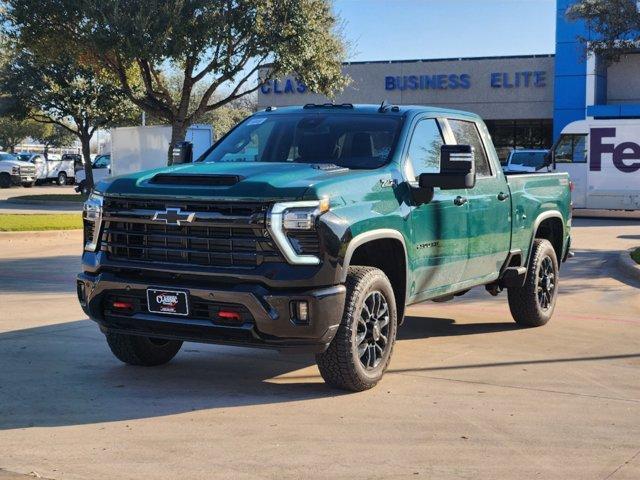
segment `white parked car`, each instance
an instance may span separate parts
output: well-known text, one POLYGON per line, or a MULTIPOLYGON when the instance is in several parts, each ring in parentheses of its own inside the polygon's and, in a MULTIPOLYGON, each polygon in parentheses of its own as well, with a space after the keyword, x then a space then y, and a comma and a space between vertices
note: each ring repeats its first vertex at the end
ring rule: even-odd
MULTIPOLYGON (((93 162, 92 169, 94 184, 108 177, 111 173, 111 157, 109 153, 105 155, 98 155, 93 162)), ((84 169, 79 169, 75 174, 75 179, 77 184, 76 191, 83 194, 87 195, 90 193, 86 183, 86 175, 84 169)))
POLYGON ((534 173, 544 169, 548 163, 549 154, 549 150, 521 149, 523 150, 513 150, 509 156, 506 164, 503 169, 507 173, 534 173))
POLYGON ((0 188, 8 188, 14 185, 21 185, 27 188, 31 187, 35 184, 36 178, 35 166, 31 163, 20 160, 18 156, 10 153, 0 152, 0 188))

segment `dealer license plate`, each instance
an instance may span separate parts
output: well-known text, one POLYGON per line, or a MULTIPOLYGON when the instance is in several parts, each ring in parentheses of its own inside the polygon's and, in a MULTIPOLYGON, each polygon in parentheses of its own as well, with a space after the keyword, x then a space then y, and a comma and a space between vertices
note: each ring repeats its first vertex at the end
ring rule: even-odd
POLYGON ((148 311, 152 313, 157 313, 171 315, 177 315, 188 316, 188 297, 187 292, 170 290, 147 288, 148 311))

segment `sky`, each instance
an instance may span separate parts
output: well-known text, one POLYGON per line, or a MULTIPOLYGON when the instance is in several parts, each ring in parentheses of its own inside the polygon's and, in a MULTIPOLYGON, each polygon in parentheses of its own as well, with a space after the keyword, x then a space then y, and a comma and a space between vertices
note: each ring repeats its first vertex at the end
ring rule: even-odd
POLYGON ((334 11, 343 22, 342 34, 351 45, 347 61, 422 59, 510 55, 555 54, 555 0, 334 0, 334 11))

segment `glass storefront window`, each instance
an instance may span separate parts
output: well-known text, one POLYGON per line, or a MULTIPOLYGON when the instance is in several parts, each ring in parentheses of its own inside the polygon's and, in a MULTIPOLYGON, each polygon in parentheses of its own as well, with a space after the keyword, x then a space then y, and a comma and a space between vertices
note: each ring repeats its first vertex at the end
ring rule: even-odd
POLYGON ((501 163, 505 164, 511 151, 515 149, 548 149, 552 147, 553 127, 553 122, 549 119, 534 119, 532 120, 488 120, 486 123, 495 145, 501 163))

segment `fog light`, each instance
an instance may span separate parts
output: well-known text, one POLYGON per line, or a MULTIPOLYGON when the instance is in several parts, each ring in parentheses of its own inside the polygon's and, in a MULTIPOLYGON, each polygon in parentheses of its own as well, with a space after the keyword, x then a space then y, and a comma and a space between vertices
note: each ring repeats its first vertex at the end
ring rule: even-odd
POLYGON ((217 315, 221 319, 229 321, 233 321, 237 322, 241 321, 241 315, 237 312, 230 311, 226 310, 220 310, 217 315))
POLYGON ((294 323, 303 324, 309 324, 309 309, 307 301, 291 301, 291 311, 294 323))
POLYGON ((77 294, 79 302, 82 306, 86 306, 86 291, 84 282, 78 280, 77 285, 77 294))

